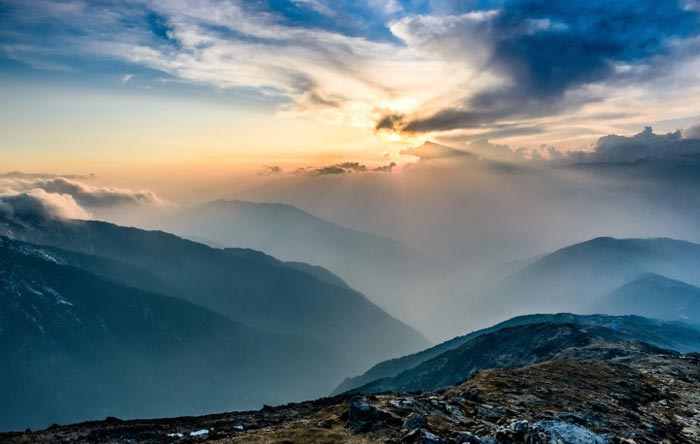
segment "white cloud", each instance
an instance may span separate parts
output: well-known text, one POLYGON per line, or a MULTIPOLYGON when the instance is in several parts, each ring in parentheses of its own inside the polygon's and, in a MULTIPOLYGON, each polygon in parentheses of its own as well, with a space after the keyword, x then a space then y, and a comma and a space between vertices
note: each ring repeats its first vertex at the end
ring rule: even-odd
POLYGON ((163 209, 171 206, 171 203, 161 198, 150 190, 134 190, 122 188, 91 185, 84 182, 95 176, 70 175, 62 176, 53 174, 37 173, 8 172, 0 175, 0 196, 6 202, 10 201, 28 210, 33 209, 53 216, 67 218, 88 218, 94 211, 101 210, 134 208, 163 209))
POLYGON ((91 215, 76 202, 73 197, 67 194, 49 193, 40 189, 34 189, 28 191, 10 195, 0 195, 0 212, 11 215, 68 219, 90 219, 91 215))
MULTIPOLYGON (((13 51, 13 57, 44 57, 78 53, 112 58, 166 73, 180 80, 226 89, 251 88, 278 101, 280 115, 309 118, 322 122, 373 128, 383 118, 394 113, 406 116, 408 120, 424 120, 443 110, 462 110, 470 99, 484 92, 513 86, 514 78, 508 71, 494 66, 494 50, 498 40, 567 29, 567 24, 539 17, 524 18, 511 26, 492 29, 502 10, 492 10, 450 15, 408 15, 396 1, 384 2, 369 0, 360 3, 382 18, 395 39, 375 40, 317 28, 289 25, 276 13, 245 1, 175 0, 164 2, 139 0, 112 7, 78 0, 60 3, 43 2, 29 13, 15 19, 35 23, 43 19, 62 22, 85 32, 60 36, 60 48, 51 48, 51 55, 37 45, 27 44, 13 51), (163 34, 157 39, 151 29, 135 27, 127 29, 122 24, 152 10, 162 19, 163 34)), ((579 118, 577 129, 604 125, 606 131, 654 121, 649 115, 661 109, 672 118, 687 117, 699 93, 691 88, 696 60, 691 44, 689 49, 670 49, 676 55, 652 64, 666 67, 656 71, 615 62, 617 76, 628 76, 621 82, 595 81, 566 92, 563 106, 543 110, 540 115, 516 114, 511 116, 495 115, 484 120, 489 124, 496 120, 512 125, 540 125, 545 133, 559 134, 573 125, 564 118, 579 118), (638 108, 644 106, 638 119, 604 119, 591 116, 638 108), (629 81, 631 75, 646 79, 629 81)), ((334 3, 323 0, 295 0, 298 4, 328 16, 335 14, 334 3)), ((536 107, 525 101, 519 105, 525 110, 536 107)), ((688 47, 685 40, 667 44, 688 47)), ((125 83, 132 79, 133 73, 121 77, 125 83)), ((687 0, 686 7, 692 9, 696 1, 687 0)))
POLYGON ((682 133, 684 138, 687 139, 700 139, 700 124, 683 129, 682 133))

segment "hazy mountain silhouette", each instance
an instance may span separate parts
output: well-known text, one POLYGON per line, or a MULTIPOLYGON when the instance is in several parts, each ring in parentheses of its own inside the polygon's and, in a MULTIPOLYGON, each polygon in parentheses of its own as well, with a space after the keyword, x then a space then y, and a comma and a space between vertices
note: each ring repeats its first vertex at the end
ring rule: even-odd
POLYGON ((639 317, 612 317, 602 316, 588 317, 565 315, 571 322, 544 322, 505 327, 483 333, 471 338, 457 347, 442 353, 394 376, 376 380, 351 390, 351 392, 370 393, 389 391, 398 392, 436 389, 458 383, 469 377, 479 370, 491 368, 516 368, 548 360, 571 348, 588 348, 582 353, 598 358, 615 358, 614 351, 605 346, 606 342, 632 342, 629 346, 644 351, 652 351, 679 341, 691 345, 694 350, 700 350, 700 330, 681 323, 666 323, 639 317))
POLYGON ((237 200, 218 200, 180 211, 161 220, 157 225, 169 231, 198 239, 209 239, 214 246, 219 245, 251 248, 263 251, 285 261, 299 261, 322 266, 339 275, 353 287, 361 291, 385 309, 395 308, 406 302, 403 295, 410 290, 413 282, 420 281, 422 276, 429 276, 434 266, 428 258, 392 239, 346 228, 315 216, 291 205, 275 203, 256 203, 237 200))
POLYGON ((632 314, 660 319, 681 321, 700 325, 700 288, 652 273, 648 273, 622 286, 606 296, 592 304, 590 308, 590 312, 612 314, 632 314))
POLYGON ((317 269, 312 273, 301 271, 299 265, 288 265, 255 252, 214 249, 161 231, 148 231, 95 221, 70 221, 41 218, 25 218, 15 220, 5 217, 0 229, 12 237, 34 243, 102 257, 128 265, 120 268, 90 265, 89 269, 108 278, 128 282, 139 287, 188 300, 251 326, 274 333, 295 334, 318 340, 343 351, 351 361, 345 374, 362 370, 379 360, 424 348, 429 342, 414 330, 388 315, 360 293, 344 286, 330 283, 328 274, 321 280, 317 269), (140 269, 138 278, 125 275, 132 266, 140 269))
POLYGON ((0 237, 0 362, 0 392, 4 395, 0 407, 0 430, 47 426, 54 422, 71 422, 115 416, 124 417, 149 417, 200 414, 233 409, 259 408, 263 403, 274 404, 318 396, 331 388, 348 364, 341 353, 319 342, 297 336, 266 333, 233 321, 212 311, 183 300, 126 286, 64 263, 61 257, 71 257, 71 253, 49 250, 0 237))
POLYGON ((513 316, 536 312, 588 312, 590 305, 614 290, 646 273, 651 272, 695 285, 700 285, 700 245, 666 238, 644 239, 620 239, 602 237, 560 249, 520 268, 491 286, 482 290, 480 295, 475 295, 465 289, 463 298, 453 298, 441 311, 447 318, 441 321, 448 325, 482 325, 513 316))

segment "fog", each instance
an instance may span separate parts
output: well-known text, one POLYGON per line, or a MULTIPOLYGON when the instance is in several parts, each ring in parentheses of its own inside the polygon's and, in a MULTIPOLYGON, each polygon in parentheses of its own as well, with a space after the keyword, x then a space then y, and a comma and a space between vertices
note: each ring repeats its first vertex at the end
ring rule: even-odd
MULTIPOLYGON (((354 237, 333 227, 314 228, 272 212, 266 216, 256 213, 255 223, 238 211, 223 217, 221 212, 207 213, 194 204, 164 199, 152 192, 79 185, 79 179, 22 178, 20 188, 16 177, 4 177, 5 188, 24 195, 56 192, 83 208, 94 217, 138 226, 168 230, 220 248, 238 246, 259 249, 284 260, 302 261, 326 267, 394 316, 414 326, 429 337, 438 340, 477 328, 487 289, 481 276, 494 269, 488 276, 503 274, 503 263, 527 259, 600 236, 623 238, 665 237, 700 242, 700 184, 699 165, 700 141, 689 131, 658 135, 648 128, 633 137, 611 136, 601 138, 589 151, 561 152, 552 146, 529 152, 480 140, 458 148, 431 143, 402 151, 402 165, 382 168, 351 162, 289 170, 269 165, 246 189, 209 186, 198 203, 220 198, 287 203, 341 227, 387 238, 376 240, 354 237), (442 308, 459 299, 471 313, 446 331, 441 322, 442 308), (394 240, 405 246, 399 248, 390 241, 394 240)), ((491 308, 488 320, 498 321, 513 310, 491 308)))

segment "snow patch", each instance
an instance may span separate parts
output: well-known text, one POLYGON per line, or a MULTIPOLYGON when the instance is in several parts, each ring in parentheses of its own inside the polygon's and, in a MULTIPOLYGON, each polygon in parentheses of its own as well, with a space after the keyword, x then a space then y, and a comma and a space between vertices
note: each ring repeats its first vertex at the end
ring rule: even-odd
POLYGON ((210 432, 209 431, 208 429, 202 429, 200 430, 194 431, 190 433, 190 436, 201 436, 206 435, 210 432))
POLYGON ((66 300, 61 297, 57 297, 56 300, 57 303, 65 305, 71 306, 75 305, 73 303, 66 300))

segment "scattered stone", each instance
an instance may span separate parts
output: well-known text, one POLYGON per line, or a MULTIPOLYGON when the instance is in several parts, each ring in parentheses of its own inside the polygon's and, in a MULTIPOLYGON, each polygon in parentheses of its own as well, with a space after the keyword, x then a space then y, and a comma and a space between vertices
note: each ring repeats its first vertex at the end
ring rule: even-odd
POLYGON ((403 428, 405 429, 412 430, 416 429, 425 428, 427 424, 425 418, 420 414, 415 412, 411 412, 406 418, 403 423, 403 428))
POLYGON ((346 427, 351 430, 357 432, 365 432, 377 427, 392 424, 401 423, 398 417, 391 413, 369 404, 361 399, 355 399, 350 402, 346 427))
POLYGON ((528 438, 531 432, 529 422, 525 420, 521 421, 515 421, 506 426, 499 426, 496 432, 496 441, 500 443, 507 444, 513 443, 528 442, 526 439, 528 438))
POLYGON ((498 411, 492 408, 481 405, 476 405, 476 413, 481 416, 487 419, 492 420, 497 420, 503 415, 498 411))
POLYGON ((453 437, 453 441, 457 444, 483 444, 482 439, 475 435, 469 432, 456 432, 453 437))
POLYGON ((421 429, 414 429, 403 437, 401 443, 404 444, 445 444, 446 440, 428 431, 421 429))
POLYGON ((545 433, 551 441, 555 443, 561 442, 567 444, 608 444, 607 440, 601 436, 584 427, 577 425, 561 421, 545 421, 534 424, 530 433, 545 433))

